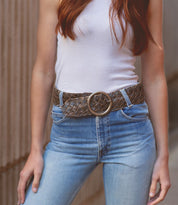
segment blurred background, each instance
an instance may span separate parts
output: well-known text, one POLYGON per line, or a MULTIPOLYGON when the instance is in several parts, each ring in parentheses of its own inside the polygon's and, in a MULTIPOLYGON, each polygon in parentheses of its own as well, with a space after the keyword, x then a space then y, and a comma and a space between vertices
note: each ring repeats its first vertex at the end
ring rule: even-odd
MULTIPOLYGON (((0 205, 11 205, 16 204, 17 198, 17 186, 19 173, 22 168, 29 153, 30 147, 30 91, 31 75, 36 56, 36 37, 38 18, 38 7, 39 2, 35 0, 0 0, 0 205)), ((178 205, 178 115, 178 26, 177 22, 178 14, 178 1, 174 0, 168 1, 164 0, 164 18, 163 33, 165 53, 165 70, 168 84, 169 104, 169 142, 170 154, 169 161, 171 181, 172 186, 167 195, 165 200, 159 204, 166 205, 178 205)), ((74 200, 73 205, 105 205, 104 191, 102 177, 102 166, 99 165, 88 178, 74 200)), ((44 146, 49 140, 51 124, 50 111, 49 113, 44 146)), ((140 69, 140 59, 138 56, 136 65, 138 74, 140 69)))

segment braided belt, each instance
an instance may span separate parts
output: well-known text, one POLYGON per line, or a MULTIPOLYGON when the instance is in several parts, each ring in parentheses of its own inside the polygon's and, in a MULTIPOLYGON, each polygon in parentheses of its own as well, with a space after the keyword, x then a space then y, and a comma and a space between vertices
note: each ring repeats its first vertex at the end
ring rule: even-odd
MULTIPOLYGON (((90 93, 84 92, 86 93, 73 93, 63 92, 62 99, 63 99, 63 103, 61 107, 62 111, 66 116, 71 117, 78 117, 94 115, 97 116, 103 116, 110 112, 112 109, 112 111, 122 109, 122 108, 127 106, 127 104, 120 90, 117 90, 112 92, 108 93, 101 91, 90 93)), ((136 84, 136 85, 125 88, 125 90, 132 104, 136 104, 143 103, 144 101, 144 92, 142 83, 141 83, 136 84)), ((53 104, 57 106, 60 106, 59 98, 60 90, 59 90, 55 87, 54 86, 53 100, 53 104)))

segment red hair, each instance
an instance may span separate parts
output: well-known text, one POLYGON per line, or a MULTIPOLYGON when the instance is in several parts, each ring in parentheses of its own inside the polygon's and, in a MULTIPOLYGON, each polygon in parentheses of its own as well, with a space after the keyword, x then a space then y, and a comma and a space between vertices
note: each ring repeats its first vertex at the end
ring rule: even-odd
MULTIPOLYGON (((119 42, 115 31, 113 20, 113 16, 116 12, 123 34, 123 37, 121 46, 123 46, 126 37, 128 22, 129 22, 133 29, 134 34, 133 41, 133 46, 132 51, 134 55, 138 55, 142 53, 147 47, 149 38, 155 43, 155 42, 149 30, 147 20, 147 12, 149 0, 111 0, 112 2, 111 6, 109 10, 109 17, 111 21, 111 24, 116 41, 119 42), (125 30, 120 17, 123 10, 125 15, 123 15, 126 25, 125 30)), ((70 37, 73 41, 77 37, 73 30, 73 26, 76 19, 84 9, 92 0, 61 0, 58 9, 58 22, 55 29, 56 35, 58 31, 65 37, 70 37)))

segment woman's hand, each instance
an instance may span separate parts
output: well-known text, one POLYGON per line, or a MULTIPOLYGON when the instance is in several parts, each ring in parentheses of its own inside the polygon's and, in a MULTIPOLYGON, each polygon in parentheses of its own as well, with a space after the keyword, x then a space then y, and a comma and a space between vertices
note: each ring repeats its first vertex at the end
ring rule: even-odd
POLYGON ((169 159, 165 158, 158 157, 155 163, 152 176, 152 182, 150 188, 150 199, 147 205, 153 205, 157 204, 164 199, 166 195, 168 190, 171 186, 169 174, 168 161, 168 160, 169 159), (160 188, 158 192, 156 194, 157 182, 161 183, 160 184, 160 188))
POLYGON ((28 180, 34 175, 32 186, 32 190, 35 192, 37 192, 37 191, 42 173, 43 169, 43 159, 42 152, 38 151, 31 151, 29 155, 26 163, 24 167, 21 171, 20 173, 20 177, 17 189, 18 195, 18 205, 19 205, 25 201, 25 190, 27 183, 28 180))

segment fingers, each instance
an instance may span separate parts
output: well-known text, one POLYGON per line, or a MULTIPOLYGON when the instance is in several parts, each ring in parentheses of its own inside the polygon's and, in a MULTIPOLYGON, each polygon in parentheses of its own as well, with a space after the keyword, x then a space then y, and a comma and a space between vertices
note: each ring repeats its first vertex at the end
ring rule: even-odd
POLYGON ((171 186, 171 185, 169 182, 167 183, 162 184, 160 190, 159 189, 159 193, 155 194, 158 195, 152 202, 152 198, 148 204, 149 205, 155 205, 164 200, 165 197, 168 191, 168 190, 171 186))
POLYGON ((150 188, 149 196, 152 197, 155 195, 157 186, 158 178, 153 176, 152 179, 151 185, 150 188))
POLYGON ((18 200, 17 205, 20 205, 20 193, 17 188, 18 198, 18 200))
POLYGON ((31 175, 29 171, 29 173, 25 172, 22 170, 20 173, 20 177, 17 189, 18 195, 18 204, 24 203, 25 199, 25 192, 26 184, 31 175))
POLYGON ((37 192, 39 185, 40 180, 42 172, 43 171, 34 171, 34 179, 32 185, 32 190, 33 192, 37 192))
MULTIPOLYGON (((25 199, 25 191, 27 183, 27 182, 32 174, 33 173, 28 173, 22 170, 20 173, 20 177, 19 182, 17 189, 18 195, 18 205, 21 205, 19 204, 24 203, 25 199)), ((37 170, 34 171, 34 176, 33 180, 32 187, 33 192, 37 192, 39 185, 40 180, 42 172, 43 171, 37 170)))
POLYGON ((29 186, 33 180, 33 188, 36 188, 35 192, 37 191, 39 184, 39 182, 43 168, 43 157, 41 153, 37 152, 31 152, 26 163, 24 167, 20 173, 20 177, 19 182, 17 187, 18 197, 18 205, 19 205, 25 202, 25 194, 27 186, 27 182, 29 186), (30 179, 30 178, 33 174, 33 178, 30 179), (38 171, 39 170, 41 171, 38 171))

